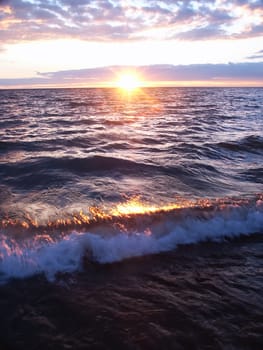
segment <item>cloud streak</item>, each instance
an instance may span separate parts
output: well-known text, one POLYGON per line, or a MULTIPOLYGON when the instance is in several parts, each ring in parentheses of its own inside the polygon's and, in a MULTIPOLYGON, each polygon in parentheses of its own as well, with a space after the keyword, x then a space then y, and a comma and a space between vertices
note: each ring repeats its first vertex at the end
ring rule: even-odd
POLYGON ((88 86, 105 85, 116 80, 120 73, 126 71, 133 71, 142 77, 144 81, 149 81, 157 85, 161 82, 174 82, 175 86, 177 82, 189 82, 190 85, 193 81, 205 82, 209 82, 213 85, 222 82, 238 82, 243 81, 244 83, 253 81, 263 87, 263 62, 247 62, 245 63, 213 64, 172 65, 157 65, 129 67, 125 66, 117 66, 72 70, 38 73, 38 77, 18 79, 0 79, 0 87, 5 88, 19 86, 29 87, 40 86, 79 86, 88 86))
POLYGON ((263 50, 261 50, 257 52, 253 55, 251 56, 246 57, 249 59, 263 59, 263 50))
POLYGON ((234 38, 255 37, 263 34, 263 5, 261 0, 233 1, 222 0, 218 2, 207 0, 202 1, 190 0, 181 1, 177 0, 161 0, 157 1, 147 0, 134 1, 130 0, 56 0, 0 0, 0 39, 2 43, 27 41, 43 39, 72 38, 93 41, 117 41, 138 40, 149 38, 154 39, 158 38, 169 39, 198 40, 224 38, 234 38))

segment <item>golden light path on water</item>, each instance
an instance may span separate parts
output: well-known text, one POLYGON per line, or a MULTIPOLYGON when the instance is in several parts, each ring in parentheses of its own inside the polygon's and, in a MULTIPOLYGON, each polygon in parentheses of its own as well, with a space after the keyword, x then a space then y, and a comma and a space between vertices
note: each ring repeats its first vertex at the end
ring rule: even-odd
POLYGON ((107 208, 95 206, 88 207, 87 210, 82 210, 76 213, 67 214, 53 220, 46 222, 33 218, 30 214, 26 213, 23 220, 14 218, 6 217, 0 221, 0 226, 3 228, 14 227, 26 229, 33 228, 39 228, 44 227, 49 228, 72 227, 92 224, 97 222, 114 221, 121 219, 125 221, 137 215, 144 215, 157 214, 163 212, 171 212, 178 209, 200 207, 207 207, 211 206, 211 202, 208 200, 204 200, 198 202, 183 200, 178 203, 171 203, 160 205, 143 202, 140 198, 140 196, 135 196, 114 205, 110 208, 107 208))
MULTIPOLYGON (((215 208, 221 210, 227 207, 238 207, 244 205, 249 205, 250 201, 249 199, 228 198, 212 199, 205 198, 197 200, 190 200, 181 198, 176 202, 157 205, 141 200, 140 196, 134 196, 123 201, 113 205, 110 208, 105 206, 91 206, 77 212, 65 213, 61 213, 61 216, 45 221, 34 217, 28 213, 25 213, 23 219, 5 216, 4 218, 0 220, 0 228, 5 229, 12 228, 16 228, 24 230, 37 228, 46 230, 51 229, 74 229, 84 227, 82 228, 95 224, 103 224, 107 223, 120 225, 120 227, 126 224, 129 224, 130 220, 138 217, 151 216, 167 213, 172 215, 177 213, 178 211, 186 209, 210 209, 215 208)), ((263 196, 259 194, 258 201, 263 201, 263 196)))
POLYGON ((155 205, 149 204, 141 202, 139 197, 133 197, 126 202, 117 204, 115 208, 113 208, 110 212, 112 216, 126 216, 140 214, 148 214, 155 213, 159 211, 168 211, 180 208, 180 204, 169 204, 158 207, 159 206, 155 205))

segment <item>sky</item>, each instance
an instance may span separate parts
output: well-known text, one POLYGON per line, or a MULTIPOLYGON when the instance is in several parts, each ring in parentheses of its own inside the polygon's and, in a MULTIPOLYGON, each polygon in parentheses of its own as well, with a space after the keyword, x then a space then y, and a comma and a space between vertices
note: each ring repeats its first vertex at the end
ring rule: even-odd
POLYGON ((137 75, 147 85, 204 86, 263 86, 263 0, 214 0, 197 1, 193 0, 75 0, 0 0, 0 88, 102 86, 112 86, 121 75, 127 71, 137 75))

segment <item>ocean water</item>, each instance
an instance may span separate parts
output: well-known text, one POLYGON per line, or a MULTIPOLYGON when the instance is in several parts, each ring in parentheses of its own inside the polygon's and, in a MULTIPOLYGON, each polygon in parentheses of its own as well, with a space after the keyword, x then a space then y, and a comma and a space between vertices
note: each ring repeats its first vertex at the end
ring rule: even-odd
POLYGON ((44 272, 51 280, 59 272, 80 270, 84 255, 100 263, 112 262, 132 257, 173 250, 179 245, 263 232, 263 88, 149 88, 130 92, 113 89, 57 89, 1 91, 0 119, 0 176, 1 180, 0 205, 1 240, 0 251, 0 278, 4 280, 14 277, 23 277, 44 272))
POLYGON ((0 347, 4 349, 88 349, 262 349, 263 315, 262 302, 263 274, 262 266, 263 232, 263 88, 145 88, 129 92, 117 89, 64 89, 0 90, 0 347))

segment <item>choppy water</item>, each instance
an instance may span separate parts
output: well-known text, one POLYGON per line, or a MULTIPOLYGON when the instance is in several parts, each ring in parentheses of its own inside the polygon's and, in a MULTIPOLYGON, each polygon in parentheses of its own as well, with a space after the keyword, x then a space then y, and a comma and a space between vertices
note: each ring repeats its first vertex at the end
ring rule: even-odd
POLYGON ((58 271, 73 271, 81 269, 84 255, 101 263, 117 261, 130 257, 173 250, 179 245, 263 232, 263 88, 149 88, 134 92, 126 93, 117 89, 69 89, 0 91, 1 102, 0 107, 0 212, 1 220, 0 271, 3 281, 10 277, 22 277, 42 272, 52 279, 58 271))

